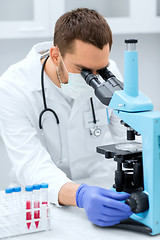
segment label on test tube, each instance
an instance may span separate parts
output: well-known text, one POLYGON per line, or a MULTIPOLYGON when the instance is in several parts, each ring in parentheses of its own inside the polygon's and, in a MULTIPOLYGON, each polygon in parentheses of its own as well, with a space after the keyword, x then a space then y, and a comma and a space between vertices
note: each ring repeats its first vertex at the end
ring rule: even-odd
POLYGON ((26 195, 26 216, 27 224, 27 228, 30 229, 32 216, 32 211, 31 213, 32 209, 31 211, 32 208, 32 198, 33 186, 27 186, 25 187, 26 195), (30 211, 28 211, 29 209, 30 211))
POLYGON ((35 184, 33 185, 34 193, 34 207, 36 210, 34 212, 34 219, 38 219, 39 220, 35 221, 36 228, 38 228, 39 224, 40 216, 40 186, 39 184, 35 184))

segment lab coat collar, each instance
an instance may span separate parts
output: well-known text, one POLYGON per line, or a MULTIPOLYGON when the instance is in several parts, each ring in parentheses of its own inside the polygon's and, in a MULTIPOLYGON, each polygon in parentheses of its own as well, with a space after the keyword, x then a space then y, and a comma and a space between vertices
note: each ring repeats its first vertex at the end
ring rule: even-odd
MULTIPOLYGON (((35 92, 42 91, 41 82, 41 73, 42 65, 40 59, 41 55, 40 52, 43 51, 50 49, 50 48, 52 45, 52 43, 50 42, 43 42, 45 43, 41 43, 34 46, 33 47, 29 53, 26 58, 25 64, 27 69, 28 79, 29 83, 30 82, 29 86, 32 92, 35 92), (34 69, 33 67, 34 65, 34 69)), ((62 93, 60 88, 59 88, 53 83, 51 81, 48 77, 44 71, 44 86, 46 99, 48 99, 59 104, 64 105, 67 107, 69 106, 71 107, 67 101, 66 102, 65 98, 62 93)))
POLYGON ((46 99, 49 99, 55 102, 65 105, 67 104, 68 105, 67 101, 65 101, 65 98, 61 90, 61 88, 60 88, 53 83, 45 73, 44 75, 44 79, 46 87, 45 94, 46 92, 46 99))

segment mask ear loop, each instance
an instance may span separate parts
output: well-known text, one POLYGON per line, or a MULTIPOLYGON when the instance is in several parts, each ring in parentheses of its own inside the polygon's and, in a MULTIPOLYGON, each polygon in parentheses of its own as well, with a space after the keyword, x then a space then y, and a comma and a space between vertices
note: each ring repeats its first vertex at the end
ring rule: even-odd
POLYGON ((57 65, 56 70, 58 79, 60 83, 61 85, 62 83, 59 73, 58 68, 58 67, 57 65))
POLYGON ((64 67, 68 75, 69 75, 69 73, 65 65, 64 61, 60 52, 60 51, 59 49, 59 54, 64 67))
MULTIPOLYGON (((69 77, 69 73, 67 69, 63 59, 60 51, 58 47, 58 49, 60 58, 66 71, 69 77)), ((60 82, 60 84, 64 84, 63 83, 61 80, 58 69, 58 65, 57 67, 57 75, 58 79, 60 82)))

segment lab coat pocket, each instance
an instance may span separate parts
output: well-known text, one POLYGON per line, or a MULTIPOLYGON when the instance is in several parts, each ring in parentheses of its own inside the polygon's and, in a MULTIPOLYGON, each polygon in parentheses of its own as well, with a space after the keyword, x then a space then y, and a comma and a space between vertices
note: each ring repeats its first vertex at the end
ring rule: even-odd
POLYGON ((111 113, 107 112, 108 109, 104 108, 102 109, 96 110, 96 124, 94 124, 93 120, 93 116, 91 111, 87 112, 84 113, 84 122, 86 130, 86 138, 85 136, 86 145, 87 149, 92 152, 96 152, 96 147, 100 145, 104 142, 104 137, 107 133, 108 143, 111 139, 111 136, 110 131, 108 126, 109 114, 111 113))

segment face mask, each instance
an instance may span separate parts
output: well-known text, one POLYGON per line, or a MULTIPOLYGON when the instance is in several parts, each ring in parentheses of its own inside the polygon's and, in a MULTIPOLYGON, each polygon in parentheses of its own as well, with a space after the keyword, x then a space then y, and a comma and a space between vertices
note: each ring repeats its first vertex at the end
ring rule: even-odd
POLYGON ((74 99, 76 99, 83 96, 88 96, 88 97, 92 96, 93 92, 93 91, 92 87, 89 86, 82 77, 81 74, 77 73, 72 73, 68 72, 67 68, 66 67, 62 58, 61 56, 61 58, 62 62, 66 71, 67 72, 69 77, 68 79, 68 83, 65 84, 61 82, 60 76, 59 75, 58 70, 57 68, 57 73, 59 80, 61 84, 61 88, 64 95, 68 96, 74 99))

